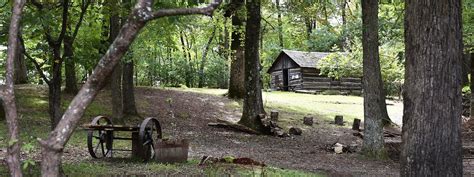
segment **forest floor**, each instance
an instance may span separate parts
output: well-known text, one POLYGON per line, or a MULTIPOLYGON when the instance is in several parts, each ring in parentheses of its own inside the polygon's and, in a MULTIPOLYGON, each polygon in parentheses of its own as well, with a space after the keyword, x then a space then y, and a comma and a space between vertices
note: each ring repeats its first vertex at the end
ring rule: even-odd
MULTIPOLYGON (((86 149, 86 132, 79 127, 68 142, 63 157, 63 166, 65 173, 71 176, 95 175, 161 175, 182 176, 186 175, 209 176, 370 176, 398 176, 399 163, 391 159, 380 160, 368 159, 358 153, 350 153, 336 154, 326 148, 337 142, 345 145, 356 144, 360 147, 362 142, 360 138, 353 136, 349 126, 353 118, 362 118, 362 98, 357 96, 313 95, 279 92, 264 92, 265 111, 276 110, 280 112, 279 124, 286 129, 292 126, 303 128, 303 135, 283 138, 268 136, 251 135, 207 126, 208 122, 214 122, 218 119, 237 121, 241 114, 241 105, 239 101, 230 100, 224 97, 225 90, 213 89, 177 89, 138 87, 135 92, 139 112, 142 117, 157 117, 162 125, 164 137, 190 140, 190 159, 188 163, 169 165, 154 163, 145 163, 131 159, 125 154, 112 159, 92 159, 86 149), (202 156, 225 157, 225 156, 246 157, 265 163, 267 168, 226 164, 216 164, 202 167, 197 165, 202 156), (334 115, 343 115, 347 126, 337 126, 331 123, 334 115), (315 119, 315 125, 310 126, 303 125, 302 120, 305 115, 312 115, 315 119), (174 118, 170 117, 173 110, 174 118)), ((19 107, 23 146, 22 158, 27 162, 35 162, 25 170, 31 174, 38 174, 39 148, 35 138, 45 138, 50 128, 47 112, 47 89, 43 87, 26 85, 16 88, 19 107)), ((88 123, 96 115, 109 115, 111 111, 110 102, 110 92, 102 91, 88 109, 80 124, 88 123)), ((4 121, 0 121, 0 159, 4 157, 6 128, 4 121)), ((400 103, 395 101, 388 106, 391 117, 401 116, 402 107, 400 103)), ((474 175, 474 164, 465 161, 465 175, 474 175)), ((130 148, 130 142, 116 141, 113 145, 118 148, 130 148)), ((135 118, 127 120, 125 124, 136 125, 142 121, 135 118)), ((0 176, 5 176, 6 168, 4 164, 0 169, 0 176)), ((65 102, 71 100, 72 96, 64 95, 65 102)), ((68 104, 63 104, 64 110, 68 104)))

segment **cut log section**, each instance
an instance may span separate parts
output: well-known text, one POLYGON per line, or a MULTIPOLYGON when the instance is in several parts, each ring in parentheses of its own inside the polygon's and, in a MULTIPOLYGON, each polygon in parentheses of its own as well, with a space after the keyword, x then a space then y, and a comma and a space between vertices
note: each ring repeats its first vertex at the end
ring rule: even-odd
POLYGON ((343 126, 344 125, 343 116, 341 115, 336 115, 335 118, 335 124, 338 125, 343 126))
POLYGON ((352 129, 353 130, 358 130, 356 131, 360 130, 360 126, 361 120, 356 118, 355 118, 353 122, 352 129))

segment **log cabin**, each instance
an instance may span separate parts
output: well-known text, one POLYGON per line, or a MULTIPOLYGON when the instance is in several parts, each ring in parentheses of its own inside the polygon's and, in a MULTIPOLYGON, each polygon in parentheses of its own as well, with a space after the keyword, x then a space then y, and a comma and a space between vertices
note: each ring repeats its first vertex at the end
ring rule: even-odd
POLYGON ((351 77, 336 79, 324 75, 320 75, 320 70, 317 66, 318 61, 329 55, 329 52, 309 52, 286 50, 280 51, 280 53, 267 72, 267 73, 271 75, 271 81, 270 86, 272 90, 293 91, 303 91, 319 92, 327 90, 335 90, 345 92, 361 91, 362 89, 361 78, 351 77))

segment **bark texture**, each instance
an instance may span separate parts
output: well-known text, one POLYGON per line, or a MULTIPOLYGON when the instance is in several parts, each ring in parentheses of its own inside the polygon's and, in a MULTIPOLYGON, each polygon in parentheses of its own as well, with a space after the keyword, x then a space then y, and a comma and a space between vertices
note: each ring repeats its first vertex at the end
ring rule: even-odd
MULTIPOLYGON (((120 61, 115 67, 110 79, 111 100, 112 110, 112 118, 114 122, 118 123, 123 122, 124 115, 123 112, 123 104, 122 81, 122 65, 120 61)), ((120 6, 118 0, 109 1, 109 7, 111 8, 110 12, 111 12, 110 16, 109 43, 111 44, 117 36, 121 27, 120 22, 120 18, 118 10, 117 10, 120 6)))
POLYGON ((133 60, 127 62, 123 64, 123 76, 122 80, 123 98, 123 113, 126 115, 138 115, 138 112, 136 106, 134 94, 133 74, 134 72, 134 64, 133 60))
POLYGON ((17 110, 15 101, 14 84, 14 79, 15 69, 14 65, 15 61, 20 53, 18 53, 20 44, 18 35, 19 33, 21 16, 22 12, 25 2, 24 0, 17 0, 13 2, 12 16, 9 28, 8 41, 7 57, 6 70, 6 85, 4 85, 1 91, 1 95, 4 106, 8 129, 8 141, 6 158, 6 162, 8 166, 10 176, 15 177, 22 177, 20 155, 20 149, 19 132, 17 110))
POLYGON ((42 161, 41 166, 42 176, 49 177, 54 177, 59 176, 59 172, 62 152, 65 145, 71 136, 78 122, 83 115, 87 106, 91 103, 102 87, 105 80, 109 77, 113 70, 138 34, 148 21, 166 16, 195 14, 212 15, 213 12, 221 2, 218 0, 206 7, 198 8, 170 9, 162 9, 152 12, 152 6, 153 2, 150 0, 139 0, 129 16, 127 21, 122 27, 119 34, 100 61, 84 85, 69 105, 58 125, 48 136, 47 140, 39 140, 42 147, 42 161))
POLYGON ((70 36, 65 36, 63 43, 64 48, 64 52, 63 57, 65 61, 65 82, 66 80, 65 92, 71 94, 76 94, 78 90, 77 84, 76 83, 77 81, 75 69, 75 62, 73 56, 73 38, 70 36))
MULTIPOLYGON (((232 27, 233 29, 231 37, 231 50, 232 52, 231 57, 231 61, 230 78, 228 92, 228 97, 232 99, 243 99, 245 94, 244 76, 245 68, 245 61, 242 30, 244 22, 241 11, 243 10, 238 10, 232 17, 232 27)), ((242 4, 237 8, 239 9, 242 4)))
POLYGON ((436 1, 426 0, 406 0, 405 5, 405 42, 406 60, 404 100, 403 131, 402 135, 403 149, 401 156, 401 176, 462 176, 461 130, 460 132, 461 118, 461 74, 462 52, 461 17, 461 1, 440 0, 436 1))
POLYGON ((247 0, 246 4, 247 12, 247 21, 246 25, 245 46, 245 90, 246 90, 243 103, 243 113, 242 117, 239 122, 239 123, 259 132, 264 132, 265 129, 260 119, 259 114, 265 114, 263 106, 261 86, 260 71, 259 46, 261 19, 261 15, 260 11, 261 5, 261 0, 247 0))
MULTIPOLYGON (((17 84, 24 84, 28 83, 27 74, 27 68, 25 58, 22 51, 24 50, 22 45, 19 45, 17 48, 16 53, 16 58, 14 62, 15 71, 14 78, 14 83, 17 84)), ((18 42, 20 42, 19 40, 18 42)))
POLYGON ((362 41, 363 45, 363 86, 364 90, 363 94, 364 98, 364 133, 363 150, 365 154, 379 159, 383 154, 383 148, 384 144, 383 135, 383 119, 388 119, 388 114, 386 109, 385 96, 383 89, 383 83, 381 74, 378 44, 378 0, 362 0, 362 7, 363 35, 362 41))

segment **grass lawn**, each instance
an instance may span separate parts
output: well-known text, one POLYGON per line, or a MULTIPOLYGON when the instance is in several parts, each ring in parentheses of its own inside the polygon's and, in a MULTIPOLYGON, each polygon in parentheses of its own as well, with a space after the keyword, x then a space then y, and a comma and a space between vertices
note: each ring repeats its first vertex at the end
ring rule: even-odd
MULTIPOLYGON (((267 110, 275 109, 281 112, 281 116, 285 116, 291 119, 302 119, 303 116, 308 115, 313 115, 326 120, 333 120, 335 115, 343 115, 345 120, 351 122, 355 118, 363 119, 363 97, 359 96, 328 95, 322 95, 306 94, 290 92, 273 91, 271 92, 263 92, 263 99, 264 105, 267 110)), ((394 122, 401 125, 401 122, 403 107, 401 103, 387 100, 387 107, 389 115, 394 122)), ((172 88, 172 89, 217 95, 223 95, 228 91, 224 89, 190 88, 172 88)))

